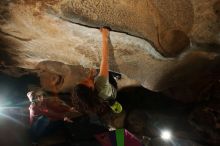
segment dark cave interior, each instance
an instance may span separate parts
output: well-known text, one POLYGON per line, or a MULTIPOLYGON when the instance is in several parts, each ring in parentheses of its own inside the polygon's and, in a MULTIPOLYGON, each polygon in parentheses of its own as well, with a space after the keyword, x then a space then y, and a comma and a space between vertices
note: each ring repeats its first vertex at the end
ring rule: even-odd
MULTIPOLYGON (((143 136, 151 138, 150 143, 152 146, 157 145, 170 144, 161 142, 158 138, 160 134, 160 129, 171 129, 175 138, 175 142, 182 145, 186 144, 191 145, 195 144, 208 145, 217 145, 218 139, 213 140, 212 133, 219 134, 220 130, 211 130, 210 128, 214 129, 213 124, 218 124, 220 113, 218 113, 219 101, 220 103, 219 93, 216 89, 219 89, 219 83, 213 86, 212 91, 215 88, 216 93, 213 92, 208 100, 192 103, 184 103, 168 97, 160 92, 152 92, 140 86, 131 86, 120 89, 118 93, 118 100, 123 106, 126 113, 125 117, 123 120, 123 124, 118 127, 127 129, 141 139, 143 136), (205 135, 208 139, 202 139, 205 135)), ((39 86, 39 77, 34 74, 25 75, 20 77, 12 77, 5 74, 1 73, 0 77, 1 83, 0 82, 1 96, 1 115, 0 119, 1 129, 0 137, 1 145, 28 145, 31 143, 29 133, 30 128, 29 123, 29 115, 28 110, 29 102, 26 96, 29 87, 34 84, 39 86), (4 137, 5 133, 12 135, 9 140, 4 137)), ((63 138, 68 132, 63 124, 59 128, 57 134, 50 134, 42 138, 41 145, 70 145, 63 138)), ((83 126, 83 128, 79 126, 80 131, 91 129, 91 125, 88 126, 84 121, 79 124, 83 126)), ((113 117, 113 122, 117 123, 117 118, 113 117)), ((63 92, 59 95, 62 99, 63 92)))

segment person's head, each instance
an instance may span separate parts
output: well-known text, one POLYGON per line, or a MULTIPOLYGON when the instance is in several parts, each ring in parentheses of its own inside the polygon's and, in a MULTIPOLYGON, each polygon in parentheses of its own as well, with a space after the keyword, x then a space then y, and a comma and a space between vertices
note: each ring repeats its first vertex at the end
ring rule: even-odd
POLYGON ((109 109, 105 103, 97 96, 97 92, 94 87, 88 86, 84 85, 86 84, 82 84, 80 83, 74 87, 73 93, 73 97, 74 103, 75 101, 78 107, 78 111, 79 110, 82 112, 86 112, 87 114, 92 113, 102 114, 107 111, 109 110, 109 109))
POLYGON ((45 97, 45 92, 41 90, 34 93, 36 94, 34 95, 36 100, 39 102, 43 102, 45 97))
POLYGON ((30 91, 27 93, 27 97, 28 97, 30 102, 35 103, 42 103, 44 101, 46 94, 42 89, 36 89, 38 90, 30 91))
POLYGON ((74 98, 78 98, 77 99, 79 103, 77 104, 81 104, 84 108, 84 110, 89 111, 87 110, 91 110, 95 105, 93 97, 94 99, 94 89, 91 87, 84 84, 80 84, 82 83, 78 84, 77 84, 74 89, 73 94, 74 92, 74 98))

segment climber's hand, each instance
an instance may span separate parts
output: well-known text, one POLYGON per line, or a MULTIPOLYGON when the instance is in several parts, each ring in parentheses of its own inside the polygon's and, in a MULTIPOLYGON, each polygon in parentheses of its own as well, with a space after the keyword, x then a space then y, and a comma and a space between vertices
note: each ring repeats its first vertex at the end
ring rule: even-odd
POLYGON ((73 112, 78 111, 73 107, 71 107, 70 110, 70 112, 73 112))
POLYGON ((109 35, 109 29, 105 27, 101 27, 103 28, 100 28, 100 32, 101 32, 103 36, 108 37, 109 35))

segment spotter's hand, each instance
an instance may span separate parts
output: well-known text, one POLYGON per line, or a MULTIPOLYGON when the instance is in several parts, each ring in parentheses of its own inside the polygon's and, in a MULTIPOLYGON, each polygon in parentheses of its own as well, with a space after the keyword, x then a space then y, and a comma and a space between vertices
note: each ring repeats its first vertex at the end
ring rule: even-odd
POLYGON ((67 117, 64 117, 64 121, 66 122, 73 123, 73 121, 67 117))

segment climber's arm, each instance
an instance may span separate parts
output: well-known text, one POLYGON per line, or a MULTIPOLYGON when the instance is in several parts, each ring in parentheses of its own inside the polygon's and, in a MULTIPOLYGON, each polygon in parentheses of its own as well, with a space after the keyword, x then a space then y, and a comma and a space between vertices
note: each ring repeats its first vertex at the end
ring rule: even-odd
POLYGON ((102 58, 101 62, 99 75, 101 76, 108 77, 109 71, 108 55, 108 44, 109 30, 106 28, 101 28, 101 30, 100 30, 102 34, 102 58))

